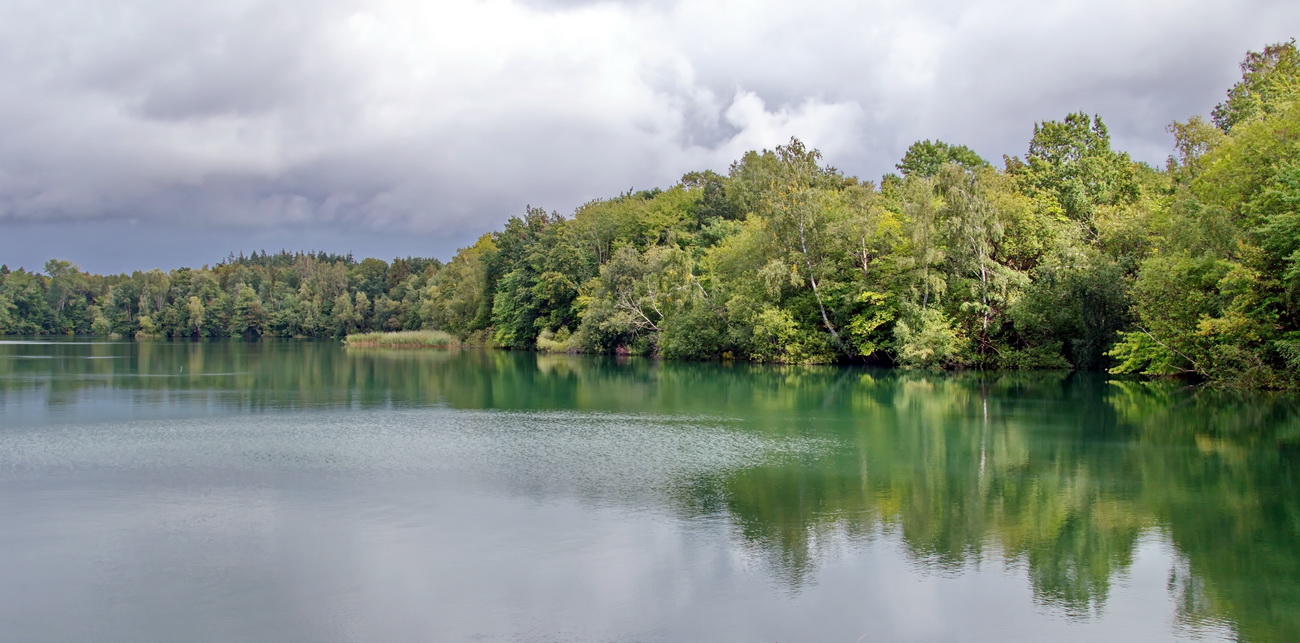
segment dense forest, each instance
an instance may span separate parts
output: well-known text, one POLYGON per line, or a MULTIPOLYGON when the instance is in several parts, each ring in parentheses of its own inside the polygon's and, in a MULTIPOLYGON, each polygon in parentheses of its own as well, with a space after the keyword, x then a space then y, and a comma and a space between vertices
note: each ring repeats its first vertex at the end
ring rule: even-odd
POLYGON ((861 362, 924 368, 1074 368, 1163 375, 1186 374, 1253 387, 1300 388, 1300 58, 1294 39, 1246 54, 1238 81, 1210 115, 1168 125, 1174 152, 1164 168, 1152 168, 1113 148, 1101 117, 1080 112, 1034 125, 1025 157, 1004 157, 999 169, 966 146, 931 140, 916 142, 880 184, 846 176, 796 139, 776 149, 748 152, 724 174, 692 171, 670 188, 636 191, 584 204, 569 217, 532 207, 443 263, 432 259, 361 260, 319 253, 255 253, 201 268, 102 276, 84 273, 67 261, 51 260, 42 273, 0 269, 0 335, 71 334, 186 337, 340 337, 360 330, 440 329, 472 343, 517 349, 658 355, 675 359, 733 359, 794 363, 861 362))

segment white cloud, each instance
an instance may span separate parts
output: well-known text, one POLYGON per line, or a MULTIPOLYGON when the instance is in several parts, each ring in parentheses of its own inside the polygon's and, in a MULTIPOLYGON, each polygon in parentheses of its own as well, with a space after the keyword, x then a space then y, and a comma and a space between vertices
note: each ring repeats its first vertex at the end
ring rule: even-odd
POLYGON ((566 211, 591 198, 672 182, 687 170, 725 167, 747 149, 770 147, 797 136, 824 152, 827 162, 871 180, 888 171, 910 141, 933 137, 971 145, 991 159, 1023 152, 1033 122, 1081 109, 1103 114, 1119 145, 1152 162, 1167 151, 1166 122, 1208 110, 1232 81, 1244 50, 1289 37, 1283 26, 1300 24, 1300 6, 1284 2, 1071 2, 787 2, 742 0, 664 2, 365 1, 243 0, 199 6, 152 0, 40 2, 17 0, 0 7, 0 70, 8 85, 0 98, 0 223, 22 221, 83 221, 116 217, 255 227, 305 224, 346 229, 412 230, 462 236, 488 230, 527 203, 566 211))

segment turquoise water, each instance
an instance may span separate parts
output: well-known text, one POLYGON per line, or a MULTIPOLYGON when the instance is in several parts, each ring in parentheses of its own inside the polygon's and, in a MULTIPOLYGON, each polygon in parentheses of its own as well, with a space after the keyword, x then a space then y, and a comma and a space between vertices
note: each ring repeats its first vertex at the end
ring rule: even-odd
POLYGON ((1300 405, 1294 397, 1050 373, 940 375, 848 368, 666 363, 502 352, 349 350, 331 343, 10 342, 0 347, 0 641, 1037 641, 1300 640, 1300 405))

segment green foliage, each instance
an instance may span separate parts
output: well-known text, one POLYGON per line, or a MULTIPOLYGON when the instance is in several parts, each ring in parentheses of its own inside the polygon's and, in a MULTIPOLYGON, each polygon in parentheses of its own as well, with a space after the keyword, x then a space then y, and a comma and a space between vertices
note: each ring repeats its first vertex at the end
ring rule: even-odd
POLYGON ((753 360, 761 362, 799 364, 816 364, 834 361, 834 350, 827 337, 797 323, 790 311, 781 308, 767 307, 760 311, 755 321, 749 355, 753 360))
POLYGON ((1293 37, 1287 42, 1270 44, 1260 52, 1248 52, 1241 64, 1242 78, 1227 93, 1228 99, 1214 108, 1212 114, 1213 122, 1223 131, 1229 133, 1239 124, 1267 116, 1280 104, 1296 100, 1300 95, 1300 56, 1293 37))
POLYGON ((962 365, 959 357, 967 350, 967 346, 954 329, 951 322, 943 312, 937 309, 930 308, 917 311, 898 322, 895 329, 895 337, 899 362, 904 366, 911 368, 936 369, 953 367, 962 365))
POLYGON ((1300 256, 1300 219, 1296 214, 1300 193, 1300 104, 1283 89, 1294 80, 1294 44, 1271 46, 1261 55, 1252 54, 1243 66, 1244 79, 1230 93, 1229 101, 1215 110, 1216 121, 1228 134, 1198 135, 1208 143, 1194 146, 1195 136, 1179 134, 1180 154, 1193 160, 1180 161, 1176 170, 1183 185, 1172 204, 1163 249, 1143 262, 1132 292, 1138 335, 1128 335, 1116 348, 1117 372, 1190 373, 1216 381, 1263 388, 1294 388, 1298 384, 1291 358, 1291 342, 1300 330, 1300 272, 1295 265, 1300 256))
MULTIPOLYGON (((255 290, 250 286, 241 282, 236 288, 236 297, 230 312, 228 329, 231 337, 241 337, 247 339, 261 337, 266 323, 266 318, 262 303, 255 290)), ((141 331, 146 332, 152 329, 147 329, 142 326, 141 331)), ((346 294, 340 294, 338 298, 345 298, 346 294)))
POLYGON ((942 266, 948 282, 945 292, 960 293, 960 303, 951 313, 965 335, 975 340, 975 349, 983 362, 996 352, 996 336, 1003 322, 1008 307, 1029 280, 1027 275, 999 261, 998 251, 1006 229, 988 197, 988 191, 980 174, 969 172, 954 164, 946 164, 937 177, 935 188, 942 198, 940 240, 949 251, 942 266))
POLYGON ((1029 347, 1056 348, 1059 356, 1080 369, 1097 370, 1106 367, 1107 356, 1119 333, 1131 324, 1129 289, 1121 265, 1099 255, 1093 255, 1091 260, 1070 267, 1050 266, 1037 271, 1035 281, 1009 311, 1024 345, 1029 347))
POLYGON ((472 332, 485 329, 488 321, 483 316, 483 311, 491 309, 490 296, 489 264, 496 258, 497 246, 490 235, 482 235, 474 245, 461 250, 431 281, 421 307, 420 316, 433 327, 441 329, 463 338, 472 332))
MULTIPOLYGON (((349 293, 343 292, 335 297, 331 310, 332 324, 334 328, 334 337, 344 337, 357 329, 363 318, 354 305, 353 299, 349 293)), ((358 293, 359 296, 365 293, 358 293)))
POLYGON ((1185 361, 1164 344, 1156 340, 1145 330, 1119 333, 1119 340, 1107 354, 1116 363, 1108 370, 1117 374, 1172 375, 1186 372, 1185 361))
POLYGON ((715 360, 732 349, 726 317, 708 302, 701 301, 684 309, 665 323, 658 345, 661 356, 670 359, 693 360, 715 360))
POLYGON ((505 275, 498 283, 493 305, 493 336, 496 343, 507 348, 529 348, 535 337, 535 324, 537 313, 537 307, 533 298, 532 285, 529 275, 519 270, 514 270, 505 275))
POLYGON ((710 170, 685 174, 682 179, 682 186, 688 189, 698 189, 699 193, 693 209, 697 226, 702 229, 726 221, 738 219, 741 215, 734 203, 727 198, 727 183, 726 178, 710 170))
POLYGON ((1243 212, 1249 221, 1258 222, 1253 232, 1266 254, 1265 267, 1274 274, 1279 275, 1288 292, 1288 299, 1294 300, 1296 292, 1300 287, 1300 161, 1283 166, 1243 207, 1243 212))
POLYGON ((1248 55, 1239 81, 1208 121, 1199 115, 1170 125, 1173 153, 1163 171, 1138 163, 1114 148, 1101 117, 1078 112, 1035 125, 1025 159, 1010 158, 997 170, 967 147, 929 140, 915 142, 879 187, 842 173, 797 139, 769 150, 746 152, 723 173, 687 172, 676 185, 629 192, 583 204, 569 218, 531 206, 447 261, 406 257, 386 261, 320 253, 253 253, 210 267, 104 276, 85 274, 68 261, 51 260, 42 274, 0 268, 0 332, 19 334, 83 333, 181 337, 339 337, 367 331, 440 330, 468 344, 562 352, 640 353, 695 360, 739 358, 782 363, 861 362, 923 368, 1075 368, 1155 375, 1184 374, 1253 387, 1300 387, 1300 112, 1296 48, 1293 40, 1248 55))
POLYGON ((871 358, 887 348, 890 343, 890 337, 884 332, 898 314, 897 310, 888 304, 886 294, 872 291, 865 291, 858 294, 855 302, 862 305, 862 310, 852 317, 846 328, 846 334, 857 355, 864 358, 871 358))
POLYGON ((703 288, 694 274, 694 263, 687 252, 674 247, 654 246, 642 253, 632 246, 624 246, 619 249, 608 263, 601 267, 600 277, 591 282, 591 294, 584 299, 586 306, 579 329, 580 345, 586 349, 610 352, 638 345, 648 352, 658 343, 658 336, 670 321, 703 295, 703 288))
POLYGON ((444 348, 460 346, 460 341, 448 332, 424 330, 420 331, 370 332, 348 334, 342 342, 351 347, 434 348, 444 348))
POLYGON ((903 176, 933 177, 937 174, 942 166, 949 163, 957 164, 969 170, 990 167, 989 163, 965 145, 951 145, 942 141, 932 141, 928 140, 914 142, 905 153, 901 161, 896 166, 903 176))
POLYGON ((1275 176, 1280 168, 1300 158, 1300 100, 1279 104, 1267 118, 1249 120, 1238 124, 1230 135, 1201 158, 1202 171, 1191 184, 1192 191, 1202 202, 1220 207, 1235 215, 1240 213, 1242 206, 1252 200, 1258 191, 1275 176))
POLYGON ((630 345, 636 337, 634 320, 628 311, 617 309, 613 302, 606 299, 591 300, 587 305, 577 332, 577 346, 585 352, 602 353, 613 353, 630 345))
POLYGON ((1168 168, 1180 181, 1186 182, 1198 175, 1202 168, 1201 158, 1225 139, 1223 132, 1204 120, 1201 116, 1193 116, 1186 123, 1174 122, 1167 127, 1168 131, 1174 135, 1176 155, 1169 158, 1168 168))
POLYGON ((147 315, 141 315, 138 319, 139 329, 135 334, 136 339, 152 338, 157 336, 155 325, 152 318, 147 315))
POLYGON ((371 259, 357 263, 349 257, 316 253, 256 253, 231 259, 212 267, 141 271, 126 275, 95 275, 82 272, 71 262, 51 259, 45 266, 48 275, 18 271, 0 271, 0 295, 10 316, 0 315, 0 332, 34 335, 62 333, 151 337, 240 337, 281 336, 332 337, 360 329, 418 327, 424 323, 419 314, 427 293, 427 283, 441 264, 433 260, 410 258, 394 260, 393 266, 400 269, 396 276, 383 261, 371 259), (373 289, 380 292, 374 298, 367 293, 373 289))
POLYGON ((93 319, 91 327, 91 331, 93 335, 104 337, 111 335, 112 331, 111 325, 106 318, 101 315, 97 315, 93 319))
POLYGON ((14 313, 16 307, 8 294, 4 293, 0 293, 0 335, 16 334, 12 332, 16 325, 14 313))
POLYGON ((1099 117, 1080 112, 1067 115, 1063 121, 1048 121, 1036 124, 1024 165, 1018 170, 1031 188, 1051 197, 1065 217, 1092 227, 1098 206, 1133 202, 1139 197, 1135 168, 1127 153, 1112 151, 1108 129, 1099 117))
POLYGON ((1038 370, 1042 369, 1069 370, 1075 366, 1063 355, 1061 342, 1050 342, 1046 344, 1021 348, 1007 348, 999 352, 995 364, 997 368, 1011 370, 1038 370))
POLYGON ((1209 256, 1196 257, 1185 254, 1154 257, 1144 263, 1133 289, 1138 334, 1127 333, 1111 356, 1119 360, 1112 372, 1175 373, 1192 373, 1209 374, 1216 344, 1232 343, 1224 335, 1243 328, 1239 325, 1226 324, 1221 317, 1228 309, 1233 297, 1224 289, 1240 277, 1241 265, 1209 256))
POLYGON ((575 335, 566 328, 562 328, 558 331, 554 332, 548 329, 542 330, 536 341, 536 349, 544 352, 565 353, 573 353, 579 350, 575 335))

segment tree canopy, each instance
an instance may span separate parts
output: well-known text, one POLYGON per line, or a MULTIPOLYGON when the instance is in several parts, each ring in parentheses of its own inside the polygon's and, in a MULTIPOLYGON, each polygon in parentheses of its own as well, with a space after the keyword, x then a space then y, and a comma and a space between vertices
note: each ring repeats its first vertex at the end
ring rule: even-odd
POLYGON ((384 261, 318 253, 253 253, 209 267, 115 275, 89 275, 67 260, 51 260, 41 273, 0 268, 0 333, 200 337, 337 337, 357 331, 433 328, 479 343, 514 349, 643 354, 689 359, 739 359, 770 362, 858 362, 922 368, 1082 368, 1153 374, 1184 374, 1263 387, 1300 387, 1300 60, 1293 40, 1247 53, 1239 80, 1210 115, 1171 124, 1171 155, 1166 168, 1152 168, 1115 149, 1102 116, 1080 112, 1033 124, 1025 154, 995 168, 967 146, 934 140, 914 142, 880 185, 844 174, 799 140, 742 155, 725 172, 688 172, 677 184, 590 201, 567 216, 530 206, 444 263, 412 257, 384 261))

